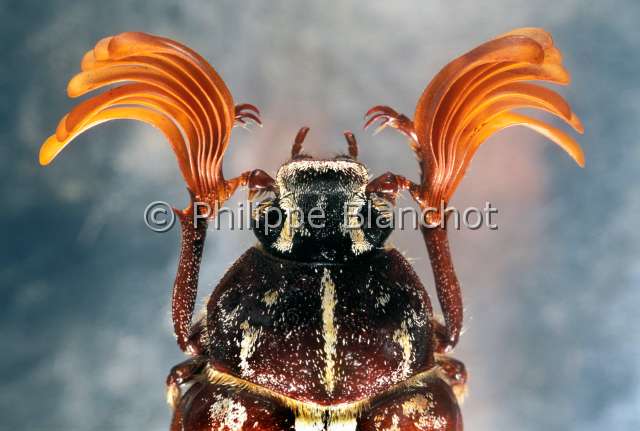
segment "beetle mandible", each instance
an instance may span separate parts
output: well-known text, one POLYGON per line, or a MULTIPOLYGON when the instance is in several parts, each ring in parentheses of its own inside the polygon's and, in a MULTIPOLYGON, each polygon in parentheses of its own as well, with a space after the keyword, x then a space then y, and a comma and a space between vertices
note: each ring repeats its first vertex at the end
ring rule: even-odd
POLYGON ((169 372, 166 395, 174 410, 171 431, 230 430, 423 430, 463 430, 459 403, 467 383, 465 365, 448 355, 458 342, 463 320, 462 294, 451 259, 444 213, 428 212, 420 229, 430 258, 442 319, 435 318, 427 292, 408 261, 396 250, 384 244, 393 226, 367 223, 371 217, 388 219, 398 192, 407 191, 423 210, 449 201, 478 147, 494 132, 519 124, 542 134, 563 148, 581 167, 584 163, 583 151, 570 135, 544 122, 513 111, 519 108, 534 108, 554 114, 581 133, 582 125, 565 100, 551 89, 525 81, 568 84, 569 76, 548 32, 537 28, 520 28, 494 38, 449 63, 433 79, 419 98, 413 120, 384 105, 367 111, 365 128, 373 124, 398 130, 406 136, 420 163, 420 182, 416 184, 401 175, 386 173, 370 181, 368 169, 357 160, 358 150, 354 135, 347 131, 348 154, 330 159, 316 159, 301 151, 308 128, 302 128, 294 140, 291 157, 278 169, 275 179, 262 170, 247 171, 229 181, 223 177, 222 163, 233 126, 261 121, 258 108, 250 104, 235 105, 230 92, 216 71, 196 52, 173 40, 142 33, 124 33, 103 39, 82 58, 81 72, 68 83, 69 96, 77 97, 111 84, 124 82, 82 102, 60 121, 56 133, 47 139, 40 150, 40 164, 48 165, 71 140, 91 127, 113 119, 137 119, 159 128, 170 142, 193 202, 217 209, 240 187, 247 187, 250 198, 263 197, 252 213, 252 227, 259 241, 235 262, 212 292, 201 318, 192 321, 208 217, 216 213, 200 214, 198 205, 175 211, 182 229, 182 245, 172 299, 172 319, 179 348, 190 357, 169 372), (324 224, 312 225, 310 214, 312 207, 324 210, 324 224))

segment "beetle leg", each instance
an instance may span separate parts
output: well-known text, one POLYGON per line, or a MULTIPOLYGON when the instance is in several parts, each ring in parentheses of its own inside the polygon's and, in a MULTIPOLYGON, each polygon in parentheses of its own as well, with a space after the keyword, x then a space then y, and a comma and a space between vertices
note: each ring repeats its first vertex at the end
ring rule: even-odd
POLYGON ((172 294, 172 319, 174 323, 174 329, 180 349, 189 354, 195 354, 189 347, 188 339, 190 334, 191 319, 193 314, 197 292, 199 271, 206 234, 207 222, 205 218, 194 219, 193 214, 193 208, 189 207, 185 210, 174 210, 178 216, 182 232, 181 249, 177 273, 172 294))
POLYGON ((249 192, 249 199, 253 199, 258 195, 267 192, 277 193, 275 181, 269 174, 262 170, 258 169, 249 173, 247 179, 247 185, 249 192))
POLYGON ((417 145, 417 139, 413 123, 408 117, 395 111, 395 110, 387 106, 378 105, 370 109, 365 115, 365 121, 364 130, 375 123, 379 123, 378 127, 375 129, 374 134, 378 133, 387 127, 394 128, 411 140, 412 145, 417 145))
POLYGON ((190 333, 187 342, 187 351, 194 355, 201 355, 206 354, 208 339, 206 319, 206 314, 196 320, 191 326, 190 333))
POLYGON ((179 409, 175 409, 173 415, 171 422, 170 429, 170 431, 184 431, 183 424, 183 420, 181 411, 179 409))
POLYGON ((174 410, 181 397, 180 385, 187 383, 196 375, 202 371, 207 362, 207 358, 204 356, 195 356, 184 361, 172 367, 166 379, 167 402, 174 410))
POLYGON ((402 176, 394 174, 390 172, 387 172, 369 182, 366 188, 367 193, 373 193, 391 203, 395 203, 398 193, 403 190, 407 190, 413 193, 419 186, 402 176))
POLYGON ((459 340, 463 319, 463 309, 461 289, 454 268, 449 245, 446 227, 436 226, 427 227, 421 224, 421 229, 428 252, 434 277, 436 290, 441 309, 444 316, 445 325, 432 318, 432 326, 434 330, 436 345, 434 350, 438 353, 448 352, 453 349, 459 340))
POLYGON ((260 112, 258 108, 251 104, 244 103, 235 106, 235 121, 234 126, 239 125, 245 129, 248 125, 248 120, 262 127, 262 123, 260 119, 260 112))
MULTIPOLYGON (((191 205, 183 210, 173 209, 180 221, 182 238, 178 269, 174 285, 172 297, 172 319, 174 323, 174 329, 180 349, 191 355, 196 355, 200 353, 190 345, 191 324, 197 292, 200 265, 206 236, 207 224, 207 219, 214 216, 218 208, 213 208, 206 202, 201 202, 191 191, 191 205), (194 217, 195 211, 199 212, 198 217, 194 217)), ((223 187, 219 192, 221 196, 226 196, 224 200, 233 194, 238 187, 248 186, 250 197, 261 191, 275 191, 275 181, 265 172, 259 169, 245 172, 239 176, 224 182, 223 187)))
POLYGON ((461 361, 446 355, 436 354, 436 362, 442 376, 450 385, 459 403, 462 403, 467 393, 467 386, 468 374, 465 366, 461 361))

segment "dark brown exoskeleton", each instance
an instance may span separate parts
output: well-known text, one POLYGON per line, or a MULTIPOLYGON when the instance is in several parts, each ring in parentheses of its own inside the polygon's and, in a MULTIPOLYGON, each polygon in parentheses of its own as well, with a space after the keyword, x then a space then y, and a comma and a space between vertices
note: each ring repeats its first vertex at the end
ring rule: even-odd
POLYGON ((55 134, 44 143, 39 161, 47 165, 73 138, 94 125, 116 118, 138 119, 156 125, 169 139, 194 203, 184 210, 176 210, 182 229, 182 249, 172 298, 173 322, 179 346, 190 358, 172 369, 167 379, 169 400, 174 409, 171 431, 238 430, 431 430, 462 430, 459 402, 468 378, 463 364, 447 355, 458 343, 463 319, 461 291, 452 263, 441 206, 450 199, 477 148, 494 132, 513 125, 524 125, 552 139, 583 166, 582 150, 568 134, 538 120, 512 111, 517 108, 537 108, 554 114, 581 132, 583 127, 566 102, 550 89, 523 81, 537 80, 566 85, 570 79, 548 34, 541 29, 518 29, 489 41, 450 63, 431 82, 419 100, 413 121, 385 106, 375 106, 366 115, 366 125, 391 126, 406 135, 420 162, 421 183, 388 172, 369 182, 368 169, 358 161, 355 137, 347 131, 348 155, 318 160, 302 153, 302 144, 309 129, 303 127, 294 141, 291 158, 280 167, 274 179, 262 170, 248 171, 229 181, 222 176, 222 159, 234 125, 260 121, 258 109, 248 104, 234 106, 230 92, 212 67, 198 54, 175 41, 140 33, 126 33, 101 40, 82 60, 82 70, 68 85, 72 98, 110 84, 128 81, 81 103, 61 121, 55 134), (250 197, 263 196, 252 213, 252 227, 259 241, 232 265, 208 299, 203 315, 192 322, 207 221, 240 185, 248 187, 250 197), (435 318, 426 290, 405 257, 384 243, 394 227, 389 222, 397 194, 405 189, 425 211, 421 229, 430 259, 443 320, 435 318))

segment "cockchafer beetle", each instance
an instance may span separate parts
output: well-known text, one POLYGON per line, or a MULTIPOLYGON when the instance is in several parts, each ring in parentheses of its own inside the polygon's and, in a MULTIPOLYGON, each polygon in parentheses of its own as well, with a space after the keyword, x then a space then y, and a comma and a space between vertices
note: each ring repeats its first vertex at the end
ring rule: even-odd
POLYGON ((376 106, 365 114, 366 126, 391 127, 406 135, 422 169, 420 185, 388 172, 369 182, 368 169, 358 161, 355 137, 347 131, 348 155, 318 160, 301 152, 307 129, 302 127, 294 141, 291 158, 279 168, 275 180, 262 170, 248 171, 228 181, 222 175, 222 160, 234 125, 260 121, 258 109, 249 104, 234 105, 231 94, 214 69, 193 50, 170 39, 139 33, 125 33, 103 39, 82 58, 82 71, 69 82, 68 93, 73 98, 111 84, 125 82, 83 102, 61 120, 56 131, 41 147, 40 164, 48 165, 73 138, 97 124, 114 119, 137 119, 154 125, 167 135, 193 200, 217 208, 241 186, 248 187, 250 197, 269 193, 253 212, 252 223, 258 242, 231 266, 209 298, 202 317, 192 322, 207 221, 192 207, 175 211, 182 227, 182 246, 172 300, 172 318, 179 346, 190 358, 172 369, 167 379, 169 401, 174 409, 171 431, 238 430, 462 430, 459 402, 468 378, 463 364, 447 355, 458 344, 463 314, 461 291, 452 263, 442 212, 429 212, 421 231, 429 254, 443 320, 435 319, 427 292, 409 263, 397 250, 383 245, 393 227, 352 222, 374 216, 385 218, 398 193, 406 189, 421 208, 439 207, 450 199, 478 147, 494 132, 517 124, 532 128, 562 147, 582 167, 585 159, 579 146, 568 134, 539 120, 512 111, 518 108, 534 108, 552 113, 582 133, 582 124, 561 96, 547 88, 524 81, 570 82, 549 34, 540 29, 523 28, 498 36, 451 62, 436 75, 418 101, 413 121, 386 106, 376 106), (326 223, 311 226, 310 209, 323 208, 326 223), (282 223, 270 223, 276 215, 282 223))

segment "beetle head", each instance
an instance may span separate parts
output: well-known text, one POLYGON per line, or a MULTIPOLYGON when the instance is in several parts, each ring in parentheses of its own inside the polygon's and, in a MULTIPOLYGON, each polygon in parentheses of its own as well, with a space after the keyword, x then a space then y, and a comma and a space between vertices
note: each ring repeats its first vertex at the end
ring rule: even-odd
POLYGON ((385 223, 386 208, 365 193, 369 177, 368 170, 363 164, 355 160, 350 141, 350 156, 337 156, 332 159, 316 159, 294 153, 294 157, 279 168, 276 177, 276 197, 262 202, 256 208, 252 217, 254 232, 264 247, 269 251, 279 256, 304 261, 318 261, 341 262, 367 254, 380 248, 393 229, 390 223, 385 223))

